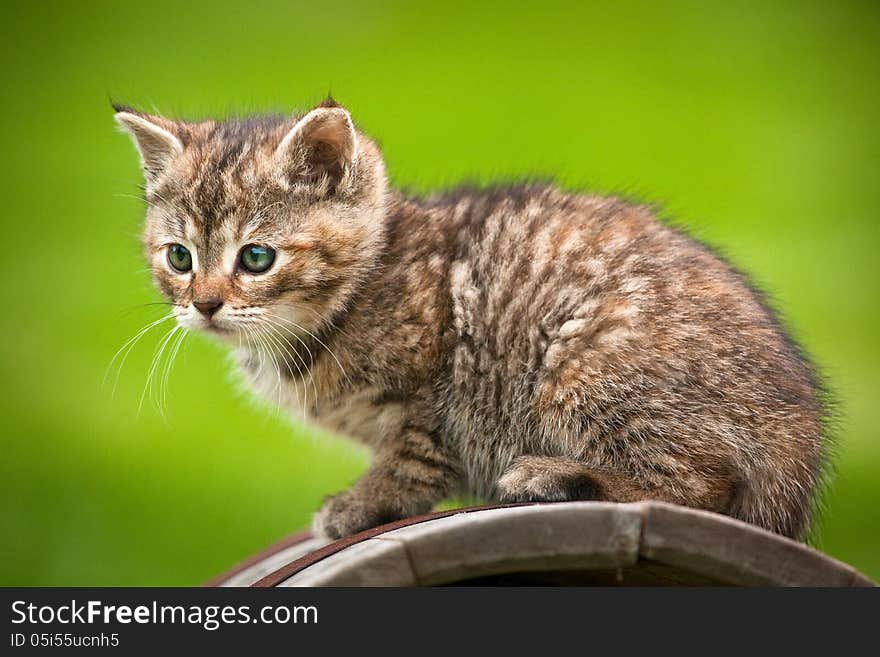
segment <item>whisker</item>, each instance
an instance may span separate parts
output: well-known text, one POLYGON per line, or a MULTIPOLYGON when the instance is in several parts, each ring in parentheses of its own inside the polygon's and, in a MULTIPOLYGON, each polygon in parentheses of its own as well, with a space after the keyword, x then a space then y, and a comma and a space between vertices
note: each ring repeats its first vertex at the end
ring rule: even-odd
MULTIPOLYGON (((282 387, 281 372, 281 368, 273 352, 272 359, 277 369, 278 377, 278 407, 281 408, 281 393, 282 387)), ((269 331, 259 331, 266 341, 272 343, 277 347, 279 344, 276 338, 269 331)), ((292 379, 293 377, 293 370, 290 369, 290 363, 283 355, 279 354, 280 357, 284 362, 292 379)), ((305 414, 305 407, 303 407, 303 414, 305 414)))
POLYGON ((167 405, 165 402, 165 373, 170 366, 170 354, 176 345, 178 340, 184 331, 183 326, 178 328, 164 346, 157 363, 156 373, 150 385, 150 397, 154 406, 158 411, 163 420, 167 421, 167 405), (163 365, 163 358, 166 359, 163 365))
POLYGON ((158 319, 141 328, 135 335, 127 340, 115 353, 107 367, 102 382, 102 386, 106 385, 107 379, 117 359, 123 354, 119 363, 111 395, 111 397, 115 396, 115 392, 126 360, 131 351, 139 340, 153 328, 166 321, 174 317, 174 313, 171 313, 158 319))
MULTIPOLYGON (((285 341, 292 351, 293 355, 298 359, 307 372, 315 394, 315 406, 317 407, 319 395, 316 384, 313 377, 312 370, 313 362, 307 364, 304 359, 285 337, 285 341)), ((289 333, 295 337, 308 351, 308 346, 292 331, 288 328, 272 319, 268 316, 263 316, 262 321, 275 328, 289 333)), ((310 359, 311 361, 311 354, 309 351, 310 359)), ((304 380, 304 389, 306 385, 304 380)))
POLYGON ((281 399, 282 383, 280 366, 274 353, 264 333, 261 332, 257 326, 256 331, 266 347, 266 352, 271 359, 274 366, 277 380, 276 389, 276 413, 279 412, 282 407, 281 399))
MULTIPOLYGON (((303 388, 304 398, 302 404, 303 418, 306 419, 306 410, 308 407, 307 389, 308 389, 302 367, 308 375, 314 391, 315 396, 314 403, 317 406, 319 395, 310 367, 285 337, 268 331, 268 335, 272 337, 288 357, 293 360, 293 364, 296 368, 303 383, 303 388)), ((270 320, 263 318, 261 322, 272 328, 284 328, 272 324, 270 320)), ((289 370, 289 361, 286 357, 284 362, 288 363, 289 370)), ((291 377, 293 378, 292 370, 291 377)))
POLYGON ((168 406, 167 399, 170 377, 176 357, 188 334, 188 329, 182 328, 178 335, 176 340, 171 348, 161 381, 160 390, 161 407, 167 412, 168 406))
MULTIPOLYGON (((266 343, 255 327, 250 327, 248 333, 251 339, 257 348, 260 359, 260 367, 256 378, 262 378, 262 374, 267 360, 266 356, 271 356, 266 343)), ((280 404, 280 399, 279 402, 275 409, 276 415, 280 404)))
MULTIPOLYGON (((166 197, 165 197, 156 190, 151 190, 150 195, 155 197, 166 204, 166 205, 171 206, 172 204, 168 201, 166 197)), ((149 205, 156 207, 155 203, 152 202, 147 199, 146 193, 142 199, 149 205)))
POLYGON ((125 309, 119 311, 118 317, 121 319, 129 316, 138 310, 142 310, 145 308, 150 308, 155 306, 174 307, 178 305, 170 302, 147 302, 149 303, 137 304, 125 309))
MULTIPOLYGON (((241 325, 241 328, 246 337, 247 348, 250 353, 253 353, 253 349, 256 349, 256 354, 258 358, 258 369, 255 375, 255 379, 262 373, 262 368, 263 362, 262 355, 259 350, 259 346, 253 336, 252 330, 247 325, 241 325)), ((241 341, 241 336, 238 337, 241 341)))
POLYGON ((139 400, 137 415, 139 416, 142 410, 143 404, 149 389, 152 397, 152 381, 160 361, 165 348, 170 341, 181 327, 176 325, 166 334, 154 353, 148 373, 145 385, 139 400))
POLYGON ((115 198, 124 198, 131 199, 139 201, 146 203, 147 202, 144 196, 142 196, 126 193, 114 193, 112 196, 115 198))
MULTIPOLYGON (((328 345, 321 340, 314 334, 294 321, 276 314, 266 311, 266 315, 281 321, 289 323, 291 325, 295 328, 307 334, 311 337, 331 355, 348 383, 352 383, 351 379, 346 372, 338 358, 328 345)), ((294 331, 290 332, 308 348, 294 331)))
MULTIPOLYGON (((263 335, 285 353, 279 355, 282 359, 290 374, 292 382, 295 380, 290 364, 290 360, 284 355, 290 356, 289 350, 285 348, 279 337, 268 331, 264 331, 263 335)), ((304 385, 304 391, 306 395, 303 399, 299 399, 299 387, 295 386, 297 392, 298 402, 302 411, 303 416, 305 419, 305 410, 308 403, 307 396, 307 389, 304 385)), ((297 363, 294 361, 294 365, 297 369, 301 378, 303 376, 302 371, 297 363)))

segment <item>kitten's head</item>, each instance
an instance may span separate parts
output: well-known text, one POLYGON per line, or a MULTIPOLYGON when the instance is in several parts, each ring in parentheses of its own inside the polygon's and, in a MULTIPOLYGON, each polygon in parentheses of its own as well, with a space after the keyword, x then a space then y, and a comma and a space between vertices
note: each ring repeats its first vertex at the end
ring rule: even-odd
POLYGON ((384 213, 387 189, 383 163, 376 145, 356 130, 347 110, 327 100, 301 117, 270 116, 220 121, 183 122, 154 116, 116 105, 116 121, 131 134, 140 153, 145 176, 146 218, 144 245, 156 285, 173 305, 179 324, 236 340, 254 333, 248 329, 260 321, 263 328, 299 325, 304 330, 316 329, 342 309, 359 283, 370 274, 384 237, 384 213))

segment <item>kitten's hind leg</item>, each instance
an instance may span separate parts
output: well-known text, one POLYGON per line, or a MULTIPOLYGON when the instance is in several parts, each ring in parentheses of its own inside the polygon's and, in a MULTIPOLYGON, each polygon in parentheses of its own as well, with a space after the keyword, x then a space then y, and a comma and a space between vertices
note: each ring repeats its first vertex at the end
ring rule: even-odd
POLYGON ((561 457, 533 456, 522 456, 515 459, 497 482, 498 499, 503 502, 544 502, 586 500, 621 502, 630 502, 648 499, 658 500, 725 513, 729 511, 735 488, 733 479, 719 475, 712 479, 693 473, 689 476, 683 475, 674 482, 669 480, 651 485, 644 484, 631 475, 594 469, 575 460, 561 457))
POLYGON ((593 500, 602 498, 602 492, 599 484, 588 467, 574 460, 558 457, 532 456, 522 456, 515 459, 497 482, 498 497, 503 502, 545 502, 575 500, 593 500))

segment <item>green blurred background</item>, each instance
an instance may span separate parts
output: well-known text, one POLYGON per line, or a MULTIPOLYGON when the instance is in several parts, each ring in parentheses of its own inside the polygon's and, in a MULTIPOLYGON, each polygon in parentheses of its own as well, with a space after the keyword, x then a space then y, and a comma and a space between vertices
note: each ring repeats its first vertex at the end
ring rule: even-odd
POLYGON ((236 392, 223 351, 197 335, 190 337, 171 377, 167 420, 150 405, 136 413, 150 359, 162 332, 150 332, 126 361, 115 397, 100 383, 113 353, 138 328, 161 315, 152 289, 138 249, 140 169, 131 143, 114 129, 108 97, 172 116, 199 116, 311 106, 331 90, 384 148, 393 182, 423 191, 467 179, 482 180, 551 173, 567 187, 622 192, 657 202, 698 236, 720 247, 771 292, 797 335, 827 374, 842 403, 838 469, 817 545, 880 579, 880 406, 876 400, 880 325, 875 287, 880 279, 880 141, 877 123, 880 98, 880 5, 876 3, 748 2, 540 3, 335 3, 3 2, 0 19, 2 241, 3 308, 0 314, 0 583, 28 585, 196 584, 306 523, 323 496, 344 487, 366 466, 366 454, 342 440, 289 424, 236 392))

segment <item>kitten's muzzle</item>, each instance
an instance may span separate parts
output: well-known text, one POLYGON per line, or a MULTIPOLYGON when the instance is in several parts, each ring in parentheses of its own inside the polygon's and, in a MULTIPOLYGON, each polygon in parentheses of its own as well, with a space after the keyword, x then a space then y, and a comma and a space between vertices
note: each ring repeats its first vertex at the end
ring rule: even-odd
POLYGON ((210 319, 223 304, 222 300, 215 298, 208 299, 205 299, 192 302, 194 307, 203 315, 207 318, 210 319))

